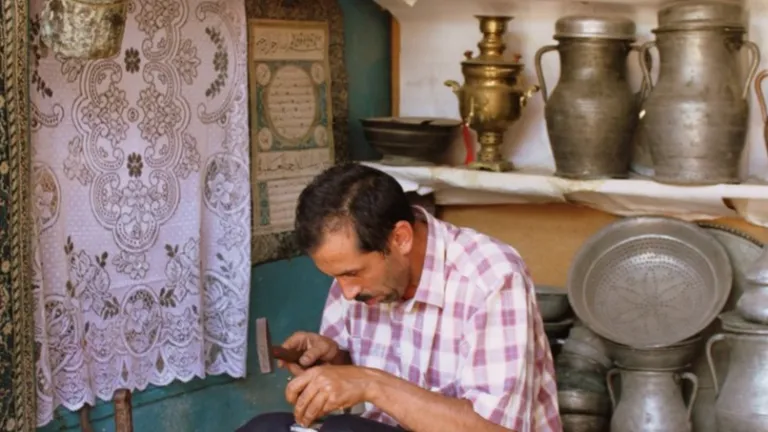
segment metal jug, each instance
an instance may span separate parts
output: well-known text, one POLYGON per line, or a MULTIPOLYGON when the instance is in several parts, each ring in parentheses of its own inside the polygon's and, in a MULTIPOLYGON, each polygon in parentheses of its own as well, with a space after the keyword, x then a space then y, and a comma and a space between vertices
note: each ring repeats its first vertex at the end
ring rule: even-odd
POLYGON ((615 368, 608 372, 607 376, 609 395, 614 406, 614 413, 611 420, 611 430, 623 432, 691 432, 691 411, 698 392, 698 381, 695 375, 689 372, 635 370, 615 368), (680 379, 690 380, 692 384, 692 390, 690 399, 687 404, 683 401, 680 379), (621 375, 621 396, 617 402, 614 395, 613 378, 617 373, 621 375))
POLYGON ((713 335, 706 344, 706 351, 717 398, 715 404, 715 414, 718 432, 768 432, 768 368, 768 326, 750 323, 746 321, 734 311, 721 314, 720 318, 724 332, 713 335), (730 348, 728 371, 717 370, 712 354, 713 344, 726 340, 730 348), (718 385, 718 374, 726 374, 722 387, 718 385))
POLYGON ((637 103, 627 79, 627 58, 635 38, 635 23, 628 19, 579 16, 568 16, 556 20, 554 39, 559 41, 558 45, 548 45, 539 49, 535 56, 536 71, 545 105, 545 119, 556 167, 556 175, 564 178, 585 179, 624 177, 628 176, 632 139, 637 123, 637 103), (547 94, 541 63, 543 55, 551 51, 558 51, 560 58, 560 78, 551 95, 547 94))
POLYGON ((741 21, 744 9, 737 3, 704 1, 675 2, 659 11, 659 28, 653 30, 657 40, 644 44, 639 57, 643 76, 653 87, 643 106, 642 116, 642 133, 652 157, 654 168, 654 180, 665 183, 687 185, 729 183, 738 182, 740 157, 745 146, 748 121, 747 95, 760 60, 759 48, 754 43, 744 40, 745 26, 741 21), (645 54, 653 45, 659 49, 660 69, 658 82, 653 86, 645 54), (742 77, 740 58, 742 46, 751 51, 751 64, 746 82, 742 77))

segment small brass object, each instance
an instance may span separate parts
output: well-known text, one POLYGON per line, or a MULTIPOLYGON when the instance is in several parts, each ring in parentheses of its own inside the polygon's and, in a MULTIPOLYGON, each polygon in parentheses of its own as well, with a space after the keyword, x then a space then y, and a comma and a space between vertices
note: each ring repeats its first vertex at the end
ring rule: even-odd
POLYGON ((445 81, 445 85, 452 88, 459 101, 459 110, 463 122, 477 132, 480 146, 476 160, 469 164, 469 168, 499 172, 512 170, 514 166, 503 158, 500 150, 504 134, 509 126, 520 118, 521 112, 528 100, 540 89, 536 84, 525 90, 518 84, 518 77, 524 68, 517 55, 513 61, 504 60, 503 53, 506 48, 503 38, 507 24, 514 17, 506 16, 490 16, 478 15, 480 30, 483 34, 483 38, 477 45, 481 54, 473 58, 471 50, 464 53, 466 58, 462 63, 462 73, 465 79, 464 86, 453 80, 445 81))

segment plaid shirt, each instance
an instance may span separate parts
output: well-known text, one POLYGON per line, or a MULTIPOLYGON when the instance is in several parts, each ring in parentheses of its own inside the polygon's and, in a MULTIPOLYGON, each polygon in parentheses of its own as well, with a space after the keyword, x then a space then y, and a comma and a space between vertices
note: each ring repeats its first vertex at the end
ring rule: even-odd
MULTIPOLYGON (((320 333, 336 341, 341 348, 349 351, 354 364, 383 370, 426 389, 451 397, 469 399, 477 413, 488 420, 519 432, 560 432, 562 428, 558 410, 557 393, 552 357, 536 302, 534 289, 526 267, 518 253, 510 246, 470 229, 460 228, 434 218, 418 207, 428 226, 428 242, 423 272, 414 298, 406 302, 371 306, 344 299, 338 284, 334 280, 325 306, 320 333)), ((367 403, 363 416, 391 425, 397 425, 396 420, 367 403)))

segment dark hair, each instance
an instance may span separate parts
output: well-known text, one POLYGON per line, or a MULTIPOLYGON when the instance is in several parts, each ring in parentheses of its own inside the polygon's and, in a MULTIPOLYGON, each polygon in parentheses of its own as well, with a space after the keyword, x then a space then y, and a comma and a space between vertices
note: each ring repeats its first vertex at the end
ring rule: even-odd
POLYGON ((352 224, 357 237, 359 249, 363 252, 378 252, 387 253, 389 237, 396 223, 400 221, 406 221, 413 224, 415 219, 411 206, 402 188, 394 178, 379 170, 356 163, 343 163, 331 167, 320 174, 301 192, 296 210, 295 231, 298 246, 305 251, 312 251, 320 245, 325 234, 340 229, 346 224, 352 224))

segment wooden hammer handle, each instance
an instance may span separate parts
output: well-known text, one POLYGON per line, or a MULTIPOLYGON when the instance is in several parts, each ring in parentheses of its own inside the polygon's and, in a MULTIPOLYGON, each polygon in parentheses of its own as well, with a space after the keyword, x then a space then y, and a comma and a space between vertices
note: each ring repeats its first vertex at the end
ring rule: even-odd
POLYGON ((274 359, 281 360, 285 362, 298 364, 305 368, 311 367, 316 365, 319 363, 316 363, 307 367, 300 365, 299 360, 303 354, 302 351, 287 349, 280 346, 272 345, 270 352, 274 359))
POLYGON ((304 354, 300 351, 287 349, 280 346, 273 345, 271 348, 271 354, 274 359, 281 360, 285 362, 294 363, 298 364, 302 354, 304 354))

